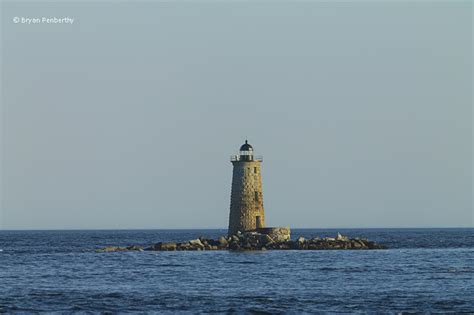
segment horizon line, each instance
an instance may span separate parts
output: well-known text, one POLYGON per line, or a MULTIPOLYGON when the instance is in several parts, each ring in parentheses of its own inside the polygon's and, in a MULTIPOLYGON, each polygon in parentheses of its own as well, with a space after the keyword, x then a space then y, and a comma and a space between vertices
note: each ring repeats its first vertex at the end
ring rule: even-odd
MULTIPOLYGON (((128 231, 151 230, 163 231, 182 230, 228 230, 228 228, 214 228, 208 227, 210 228, 33 228, 29 229, 7 228, 0 228, 0 231, 128 231)), ((355 229, 474 229, 474 226, 451 226, 441 227, 437 226, 427 227, 419 227, 415 226, 407 227, 401 227, 394 226, 390 227, 310 227, 295 227, 290 230, 309 230, 313 229, 318 230, 325 230, 323 229, 331 230, 342 229, 340 230, 355 229)))

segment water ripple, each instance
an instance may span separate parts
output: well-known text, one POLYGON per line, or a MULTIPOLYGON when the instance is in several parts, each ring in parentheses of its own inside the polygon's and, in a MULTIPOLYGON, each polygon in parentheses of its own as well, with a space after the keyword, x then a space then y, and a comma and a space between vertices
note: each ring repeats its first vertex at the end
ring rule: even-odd
MULTIPOLYGON (((222 251, 186 252, 145 252, 98 254, 87 250, 110 245, 125 246, 130 244, 145 245, 163 241, 181 241, 194 238, 199 234, 214 238, 224 233, 219 231, 54 231, 0 232, 0 247, 4 250, 0 256, 0 312, 32 313, 37 312, 127 312, 194 313, 259 313, 263 314, 333 312, 339 313, 458 312, 474 312, 474 249, 472 229, 422 230, 395 230, 349 230, 341 233, 367 237, 388 245, 392 249, 381 251, 297 251, 233 252, 222 251)), ((333 231, 299 230, 293 232, 308 237, 312 235, 334 235, 333 231)))

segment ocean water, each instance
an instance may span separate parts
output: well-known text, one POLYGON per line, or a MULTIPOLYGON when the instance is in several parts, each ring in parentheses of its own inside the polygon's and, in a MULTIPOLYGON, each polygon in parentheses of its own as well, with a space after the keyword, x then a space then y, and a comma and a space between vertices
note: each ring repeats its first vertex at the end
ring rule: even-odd
POLYGON ((91 250, 111 245, 147 245, 162 241, 185 241, 201 235, 215 238, 225 234, 225 230, 139 230, 75 231, 0 231, 0 312, 55 312, 59 313, 86 312, 232 313, 237 312, 274 313, 361 312, 365 313, 432 312, 474 312, 474 229, 361 229, 339 230, 305 229, 292 231, 293 236, 334 236, 338 231, 346 235, 366 237, 389 246, 388 250, 360 251, 282 251, 248 252, 211 251, 193 252, 136 252, 96 253, 91 250))

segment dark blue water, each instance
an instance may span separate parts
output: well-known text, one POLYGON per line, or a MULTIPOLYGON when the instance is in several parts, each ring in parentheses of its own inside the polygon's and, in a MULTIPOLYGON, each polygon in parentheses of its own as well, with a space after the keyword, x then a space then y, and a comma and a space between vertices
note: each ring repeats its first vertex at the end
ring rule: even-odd
POLYGON ((57 231, 0 231, 0 312, 37 312, 108 311, 188 313, 207 312, 266 312, 270 313, 365 312, 474 312, 474 229, 342 229, 338 230, 293 230, 293 236, 334 236, 337 231, 347 235, 365 237, 387 245, 391 249, 374 251, 282 251, 248 252, 209 251, 197 252, 142 252, 94 253, 89 250, 111 245, 147 245, 162 241, 185 241, 201 235, 215 238, 226 233, 224 230, 199 230, 57 231))

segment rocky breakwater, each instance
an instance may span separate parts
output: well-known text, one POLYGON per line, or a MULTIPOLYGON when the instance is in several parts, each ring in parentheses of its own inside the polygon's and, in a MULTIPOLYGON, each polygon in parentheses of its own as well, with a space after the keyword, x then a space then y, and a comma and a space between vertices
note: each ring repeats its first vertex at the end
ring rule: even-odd
POLYGON ((328 237, 322 238, 318 237, 307 239, 300 237, 296 240, 286 239, 275 239, 268 234, 264 234, 257 232, 250 232, 246 233, 238 233, 234 235, 226 237, 222 236, 215 240, 202 237, 186 242, 162 242, 146 247, 137 246, 119 247, 108 247, 96 250, 98 252, 137 251, 190 251, 213 250, 315 250, 358 250, 387 249, 384 245, 376 243, 364 238, 349 238, 338 233, 334 238, 328 237))

